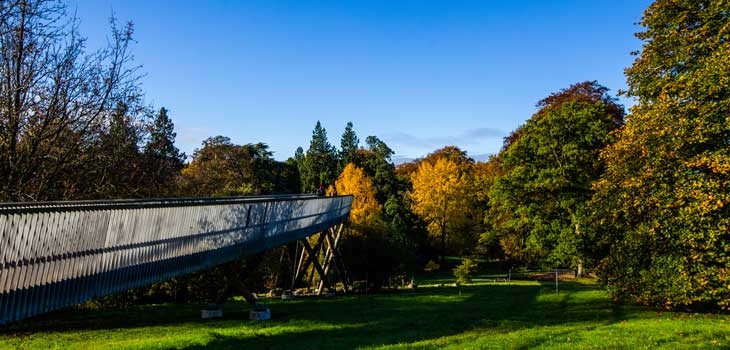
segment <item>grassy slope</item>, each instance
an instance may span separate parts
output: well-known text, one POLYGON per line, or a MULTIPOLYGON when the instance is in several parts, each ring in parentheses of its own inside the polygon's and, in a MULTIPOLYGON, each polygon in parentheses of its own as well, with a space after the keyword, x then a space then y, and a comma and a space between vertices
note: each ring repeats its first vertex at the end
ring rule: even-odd
POLYGON ((665 348, 730 347, 730 318, 726 315, 712 315, 658 312, 634 307, 616 307, 609 302, 604 293, 590 282, 561 283, 561 292, 555 294, 554 285, 534 282, 514 282, 468 286, 461 288, 423 288, 391 294, 363 296, 340 296, 330 299, 270 300, 274 320, 259 322, 247 321, 247 306, 242 302, 231 302, 225 306, 225 319, 212 321, 199 320, 199 305, 168 305, 135 307, 127 310, 85 311, 63 311, 0 329, 0 348, 127 349, 150 348, 219 349, 321 349, 336 348, 391 349, 414 348, 439 349, 498 348, 665 348))

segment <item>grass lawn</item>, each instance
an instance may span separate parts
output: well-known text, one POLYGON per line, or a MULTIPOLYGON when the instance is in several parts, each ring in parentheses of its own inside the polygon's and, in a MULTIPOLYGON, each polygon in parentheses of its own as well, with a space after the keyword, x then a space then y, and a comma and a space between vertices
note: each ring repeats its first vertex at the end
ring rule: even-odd
POLYGON ((524 281, 507 283, 483 283, 462 287, 419 288, 390 294, 337 296, 333 298, 305 298, 269 301, 273 320, 256 322, 247 320, 249 307, 243 302, 234 301, 224 305, 224 319, 200 320, 200 305, 170 305, 140 306, 122 310, 65 310, 0 328, 0 349, 312 349, 411 349, 553 348, 560 349, 591 348, 669 349, 688 348, 730 348, 730 316, 724 315, 659 312, 643 308, 613 305, 592 281, 561 282, 560 291, 556 294, 554 284, 524 281))

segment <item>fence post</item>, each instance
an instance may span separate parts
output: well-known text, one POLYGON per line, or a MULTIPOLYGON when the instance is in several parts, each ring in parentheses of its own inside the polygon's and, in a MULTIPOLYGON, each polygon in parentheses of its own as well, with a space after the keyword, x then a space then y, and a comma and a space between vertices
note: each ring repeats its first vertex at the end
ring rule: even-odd
POLYGON ((558 270, 556 267, 555 272, 555 292, 558 293, 558 270))

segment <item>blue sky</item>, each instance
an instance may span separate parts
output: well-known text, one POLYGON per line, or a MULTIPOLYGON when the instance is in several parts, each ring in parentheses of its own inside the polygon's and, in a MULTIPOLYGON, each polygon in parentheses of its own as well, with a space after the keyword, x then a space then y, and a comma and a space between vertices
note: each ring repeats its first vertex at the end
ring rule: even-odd
POLYGON ((90 49, 98 47, 109 34, 108 18, 113 11, 120 20, 135 23, 135 61, 146 75, 141 79, 147 102, 156 108, 167 107, 176 126, 178 147, 189 154, 208 136, 225 135, 238 144, 266 142, 280 161, 292 156, 299 145, 307 149, 316 120, 322 121, 331 142, 337 146, 347 121, 352 121, 362 144, 367 135, 376 135, 396 151, 396 158, 416 158, 447 145, 457 145, 476 158, 499 151, 503 138, 532 115, 537 101, 575 82, 595 79, 615 92, 626 87, 623 71, 634 59, 629 53, 642 47, 632 34, 640 29, 636 24, 650 0, 462 1, 456 0, 410 1, 382 0, 360 1, 189 1, 69 0, 69 8, 78 15, 90 49))

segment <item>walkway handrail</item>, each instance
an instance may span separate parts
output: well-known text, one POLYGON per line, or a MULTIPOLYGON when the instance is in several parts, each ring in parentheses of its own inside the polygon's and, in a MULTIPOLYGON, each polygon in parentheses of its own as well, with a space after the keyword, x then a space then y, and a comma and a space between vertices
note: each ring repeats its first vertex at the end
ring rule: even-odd
POLYGON ((199 198, 166 198, 162 199, 15 203, 0 203, 0 324, 9 322, 78 303, 96 297, 115 293, 206 268, 303 238, 343 222, 349 215, 353 196, 319 197, 308 195, 280 195, 276 196, 199 198))

